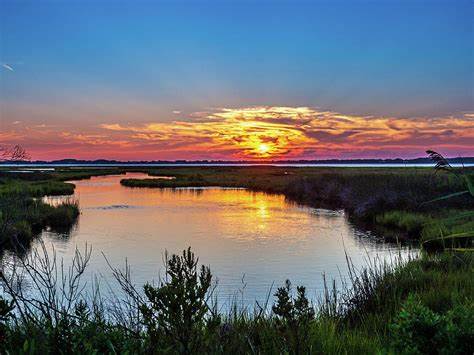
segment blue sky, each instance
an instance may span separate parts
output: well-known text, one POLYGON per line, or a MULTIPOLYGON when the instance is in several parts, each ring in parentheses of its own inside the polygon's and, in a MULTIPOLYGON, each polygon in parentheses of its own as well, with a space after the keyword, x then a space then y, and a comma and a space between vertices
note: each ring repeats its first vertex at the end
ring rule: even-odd
POLYGON ((84 124, 115 122, 170 122, 175 119, 174 110, 189 114, 221 107, 278 106, 308 106, 347 114, 407 117, 437 117, 473 111, 473 3, 469 1, 290 1, 172 1, 20 1, 0 0, 0 62, 14 69, 0 68, 0 102, 3 107, 2 122, 26 121, 41 124, 73 122, 84 124))

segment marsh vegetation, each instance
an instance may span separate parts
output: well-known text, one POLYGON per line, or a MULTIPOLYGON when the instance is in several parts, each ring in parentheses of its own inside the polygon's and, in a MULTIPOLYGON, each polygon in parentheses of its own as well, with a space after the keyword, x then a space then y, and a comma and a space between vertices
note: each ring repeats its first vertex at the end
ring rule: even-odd
POLYGON ((85 179, 95 175, 110 174, 112 170, 99 171, 93 170, 74 171, 70 169, 44 172, 38 171, 32 171, 26 172, 3 169, 0 173, 0 249, 12 249, 22 252, 28 249, 30 243, 42 230, 49 229, 61 232, 65 232, 74 225, 80 213, 78 201, 71 197, 54 206, 43 202, 41 198, 45 196, 69 196, 74 193, 75 185, 63 181, 71 179, 85 179))
MULTIPOLYGON (((231 306, 223 309, 214 294, 216 283, 210 267, 201 265, 191 249, 165 259, 166 272, 157 284, 135 285, 127 265, 124 270, 110 266, 121 292, 105 298, 97 285, 87 292, 82 279, 90 259, 90 249, 76 252, 69 269, 60 267, 61 263, 43 247, 15 260, 15 264, 5 265, 0 275, 4 292, 0 302, 0 350, 5 353, 230 353, 316 353, 339 354, 344 353, 471 354, 474 349, 474 262, 472 252, 473 211, 474 205, 471 182, 474 171, 466 168, 460 174, 442 166, 437 171, 421 168, 290 168, 261 167, 201 167, 134 169, 127 170, 146 172, 152 176, 172 176, 176 179, 121 179, 121 185, 128 187, 166 188, 219 186, 242 187, 255 191, 282 194, 289 200, 314 207, 343 208, 355 223, 366 226, 387 239, 420 242, 428 249, 408 259, 399 257, 389 263, 375 259, 363 269, 356 268, 348 256, 346 265, 350 279, 340 284, 326 279, 324 291, 319 299, 310 299, 304 286, 286 282, 275 291, 270 291, 265 302, 256 302, 254 307, 231 306), (28 292, 29 284, 40 291, 33 296, 28 292)), ((93 170, 63 170, 26 174, 0 173, 0 222, 3 240, 31 239, 37 230, 48 228, 68 228, 76 221, 79 211, 77 202, 73 200, 53 207, 36 198, 47 195, 70 195, 75 186, 64 181, 87 178, 97 174, 121 174, 125 169, 93 170)))
POLYGON ((440 255, 424 255, 420 258, 409 260, 398 259, 393 264, 375 263, 362 270, 355 270, 348 259, 347 267, 351 270, 351 280, 343 289, 336 289, 328 281, 324 295, 314 303, 309 300, 303 286, 294 287, 289 280, 262 304, 256 303, 254 309, 234 307, 223 313, 213 295, 215 282, 210 268, 199 264, 198 259, 190 249, 166 259, 166 274, 159 284, 137 287, 131 279, 129 269, 111 269, 121 286, 121 293, 111 298, 104 298, 97 287, 91 295, 81 287, 81 279, 90 257, 90 248, 81 252, 77 251, 70 269, 62 269, 54 258, 43 253, 41 249, 15 267, 1 274, 5 292, 0 302, 0 349, 6 353, 135 353, 139 354, 184 353, 294 353, 354 354, 358 353, 469 354, 473 351, 474 330, 472 326, 474 319, 474 267, 472 254, 447 253, 440 255), (21 275, 26 272, 35 288, 42 290, 39 297, 31 298, 21 275))

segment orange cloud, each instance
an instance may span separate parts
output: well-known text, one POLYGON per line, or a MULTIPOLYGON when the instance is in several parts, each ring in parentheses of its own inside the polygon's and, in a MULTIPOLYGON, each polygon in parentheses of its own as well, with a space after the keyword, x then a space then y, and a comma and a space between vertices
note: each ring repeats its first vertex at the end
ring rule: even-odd
POLYGON ((335 157, 343 158, 358 157, 419 156, 428 148, 438 149, 452 155, 474 155, 473 145, 474 137, 474 113, 468 113, 436 118, 428 117, 406 118, 350 115, 308 107, 287 107, 259 106, 258 107, 222 108, 206 112, 196 112, 185 118, 171 122, 155 122, 124 124, 113 122, 81 128, 67 127, 13 125, 8 132, 0 134, 0 142, 12 142, 25 144, 34 158, 47 158, 72 157, 83 158, 148 159, 261 159, 265 158, 280 159, 311 159, 335 157))
POLYGON ((462 149, 466 140, 474 139, 474 117, 470 114, 465 114, 459 117, 425 118, 402 118, 346 115, 329 111, 321 111, 307 107, 263 107, 224 108, 209 112, 194 113, 192 121, 177 121, 169 123, 151 123, 127 126, 116 124, 103 124, 102 128, 124 134, 130 138, 151 142, 167 142, 172 141, 182 149, 203 150, 210 149, 232 151, 232 158, 274 158, 295 157, 306 152, 357 151, 393 148, 399 150, 400 146, 419 147, 420 153, 433 144, 446 146, 459 145, 462 149))

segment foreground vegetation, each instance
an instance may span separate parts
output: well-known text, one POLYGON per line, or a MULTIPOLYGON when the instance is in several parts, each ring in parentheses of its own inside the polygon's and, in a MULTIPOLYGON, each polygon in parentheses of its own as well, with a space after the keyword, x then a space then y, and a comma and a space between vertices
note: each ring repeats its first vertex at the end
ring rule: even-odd
MULTIPOLYGON (((355 270, 348 258, 349 278, 339 290, 329 281, 322 297, 313 304, 307 297, 304 286, 293 287, 289 281, 278 289, 263 305, 256 303, 254 310, 233 304, 222 309, 214 295, 215 286, 210 268, 198 265, 198 260, 189 249, 180 256, 174 255, 166 261, 166 275, 158 285, 147 284, 136 289, 128 270, 111 269, 124 293, 105 298, 96 287, 87 293, 82 279, 91 251, 77 252, 70 269, 66 270, 52 257, 35 250, 16 261, 20 264, 4 266, 0 276, 4 290, 0 303, 0 353, 82 353, 135 353, 140 354, 183 353, 250 353, 399 354, 472 354, 474 350, 474 256, 471 251, 474 229, 473 169, 464 169, 461 174, 441 165, 437 172, 421 168, 398 169, 358 168, 200 167, 133 169, 126 170, 147 172, 153 176, 171 176, 175 179, 122 179, 123 186, 169 188, 205 186, 245 187, 255 191, 284 194, 289 200, 316 207, 344 208, 354 222, 367 227, 390 239, 409 239, 419 241, 425 249, 443 251, 437 254, 424 251, 408 260, 397 257, 388 264, 373 262, 363 270, 355 270)), ((98 175, 124 173, 122 169, 92 170, 61 169, 56 171, 30 174, 0 173, 0 224, 3 233, 30 240, 36 231, 46 228, 68 228, 78 218, 78 205, 72 200, 53 207, 34 198, 45 195, 72 194, 74 186, 63 181, 98 175)))
POLYGON ((398 260, 392 264, 375 264, 359 272, 348 263, 351 273, 350 287, 338 291, 327 285, 325 295, 315 305, 308 301, 304 287, 293 288, 289 281, 278 289, 266 305, 256 305, 254 310, 232 306, 228 312, 221 312, 213 297, 214 286, 211 270, 207 267, 198 265, 198 261, 190 250, 167 259, 167 275, 159 285, 136 289, 127 270, 112 270, 124 293, 107 300, 96 290, 93 295, 87 295, 81 287, 81 278, 90 255, 90 249, 81 254, 77 251, 71 271, 65 271, 66 281, 58 270, 54 260, 38 253, 20 265, 20 269, 27 269, 35 289, 42 290, 34 299, 29 297, 15 272, 1 274, 7 299, 0 301, 0 352, 13 354, 20 353, 40 354, 97 353, 159 354, 164 353, 260 353, 264 354, 285 353, 363 354, 390 353, 425 354, 472 354, 474 346, 474 262, 472 254, 445 253, 441 255, 427 255, 408 261, 398 260))

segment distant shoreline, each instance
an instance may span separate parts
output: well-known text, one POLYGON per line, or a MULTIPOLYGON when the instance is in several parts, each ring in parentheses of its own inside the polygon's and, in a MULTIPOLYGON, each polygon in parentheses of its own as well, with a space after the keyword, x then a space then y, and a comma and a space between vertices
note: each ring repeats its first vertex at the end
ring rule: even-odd
MULTIPOLYGON (((367 167, 430 167, 434 165, 430 158, 398 159, 352 159, 302 160, 279 160, 243 161, 204 160, 194 161, 179 160, 171 161, 124 161, 100 159, 101 160, 89 160, 67 159, 48 161, 43 161, 1 162, 0 167, 32 167, 36 166, 63 167, 139 167, 143 166, 156 167, 205 166, 257 166, 261 165, 270 166, 295 167, 367 167)), ((464 158, 448 158, 448 162, 454 166, 474 166, 474 157, 468 157, 464 158)))

